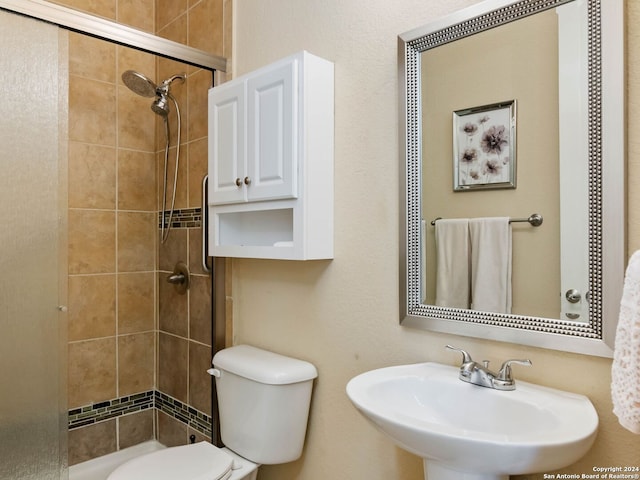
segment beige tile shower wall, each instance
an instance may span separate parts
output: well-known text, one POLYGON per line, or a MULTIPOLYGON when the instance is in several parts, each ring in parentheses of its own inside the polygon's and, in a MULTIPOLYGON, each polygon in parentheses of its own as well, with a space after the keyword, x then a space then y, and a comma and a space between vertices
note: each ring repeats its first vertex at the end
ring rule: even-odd
MULTIPOLYGON (((172 230, 166 244, 159 244, 158 285, 158 316, 159 320, 157 389, 211 416, 211 381, 206 372, 211 360, 211 278, 201 267, 201 228, 180 228, 172 230), (191 273, 191 287, 186 295, 181 295, 165 281, 177 262, 186 262, 191 273)), ((184 83, 174 82, 171 90, 179 104, 182 119, 181 128, 179 165, 175 209, 199 208, 202 201, 202 180, 207 171, 207 93, 213 80, 210 72, 166 59, 158 59, 156 74, 158 81, 183 72, 188 76, 184 83)), ((224 56, 224 0, 156 0, 156 35, 219 55, 224 56)), ((197 433, 168 415, 158 411, 158 439, 166 445, 187 444, 189 435, 197 433)), ((158 209, 162 209, 163 196, 165 135, 162 119, 156 118, 158 209)), ((176 150, 173 146, 168 157, 168 175, 167 198, 172 197, 176 150)), ((172 113, 170 119, 171 145, 177 145, 177 117, 172 113)))
POLYGON ((77 34, 70 34, 70 93, 69 224, 70 348, 69 404, 71 408, 151 389, 154 384, 153 334, 155 325, 155 204, 148 198, 155 198, 154 159, 155 138, 153 118, 140 114, 144 101, 119 84, 120 73, 127 68, 153 68, 155 61, 152 56, 77 34), (95 375, 95 368, 105 370, 104 375, 95 375))
POLYGON ((61 5, 94 15, 98 16, 151 33, 155 30, 155 25, 154 0, 47 0, 53 3, 61 5))
MULTIPOLYGON (((69 409, 154 389, 155 384, 156 240, 155 120, 149 110, 149 101, 130 92, 120 81, 122 71, 132 68, 152 75, 155 70, 155 57, 78 34, 72 33, 70 37, 69 148, 69 376, 69 409)), ((153 418, 146 412, 70 432, 70 461, 75 463, 154 437, 153 418), (101 441, 88 441, 97 435, 101 441)))
MULTIPOLYGON (((147 332, 123 340, 121 352, 125 357, 131 357, 131 342, 147 340, 154 325, 153 290, 142 287, 144 302, 131 300, 141 283, 134 282, 135 274, 122 276, 118 268, 117 238, 120 209, 134 209, 126 182, 139 167, 129 162, 137 154, 119 150, 117 75, 130 56, 125 50, 104 42, 73 34, 70 43, 70 121, 69 200, 70 215, 69 284, 73 291, 70 295, 69 403, 71 407, 111 398, 140 381, 130 374, 122 386, 117 375, 118 356, 120 343, 117 333, 147 332)), ((115 20, 148 31, 153 31, 153 10, 151 2, 141 2, 117 1, 68 0, 57 3, 115 20), (145 4, 151 5, 151 9, 140 8, 145 4)), ((145 283, 153 287, 153 274, 145 283)), ((144 365, 147 379, 142 383, 148 383, 148 365, 144 365)), ((144 186, 156 190, 154 184, 144 186)))

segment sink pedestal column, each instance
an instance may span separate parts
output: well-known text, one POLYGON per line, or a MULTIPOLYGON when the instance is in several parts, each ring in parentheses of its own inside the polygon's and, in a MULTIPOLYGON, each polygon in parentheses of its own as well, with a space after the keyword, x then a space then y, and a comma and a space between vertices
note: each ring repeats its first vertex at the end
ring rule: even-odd
POLYGON ((509 475, 485 474, 462 472, 441 464, 436 461, 424 459, 425 480, 509 480, 509 475))

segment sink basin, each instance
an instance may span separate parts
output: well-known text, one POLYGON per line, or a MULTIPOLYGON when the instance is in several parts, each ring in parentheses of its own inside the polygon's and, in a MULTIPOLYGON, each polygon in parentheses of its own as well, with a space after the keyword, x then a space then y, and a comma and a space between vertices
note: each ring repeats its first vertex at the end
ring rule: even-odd
POLYGON ((354 377, 347 385, 347 394, 355 406, 369 421, 392 439, 398 446, 424 458, 426 479, 433 480, 460 479, 463 473, 465 480, 507 480, 509 475, 543 472, 551 472, 574 463, 586 453, 595 439, 599 418, 589 399, 584 396, 518 381, 514 391, 500 391, 463 382, 458 378, 459 368, 433 363, 422 363, 411 365, 395 366, 370 371, 354 377))

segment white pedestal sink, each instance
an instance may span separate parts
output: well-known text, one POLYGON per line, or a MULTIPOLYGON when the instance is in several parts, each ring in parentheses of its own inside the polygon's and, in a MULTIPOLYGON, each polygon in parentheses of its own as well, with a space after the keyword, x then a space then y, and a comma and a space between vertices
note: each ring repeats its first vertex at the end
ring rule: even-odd
POLYGON ((459 368, 433 363, 423 363, 383 368, 367 372, 353 378, 347 385, 347 394, 358 410, 371 422, 401 447, 424 458, 426 480, 508 480, 510 475, 544 472, 551 472, 574 463, 588 451, 595 439, 598 423, 597 413, 587 397, 519 381, 514 391, 501 391, 466 383, 458 379, 459 368))

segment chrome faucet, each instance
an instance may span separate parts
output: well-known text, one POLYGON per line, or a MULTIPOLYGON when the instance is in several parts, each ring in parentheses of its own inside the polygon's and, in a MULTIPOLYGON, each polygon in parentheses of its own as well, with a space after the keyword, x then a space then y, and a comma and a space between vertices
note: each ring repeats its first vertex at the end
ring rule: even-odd
POLYGON ((498 373, 492 372, 489 368, 489 361, 485 360, 480 364, 472 360, 471 356, 464 350, 449 345, 445 348, 459 352, 464 356, 460 368, 459 376, 460 380, 473 384, 494 389, 507 391, 515 389, 515 381, 512 376, 511 364, 517 364, 531 366, 531 361, 527 359, 513 359, 505 361, 502 365, 498 373))

